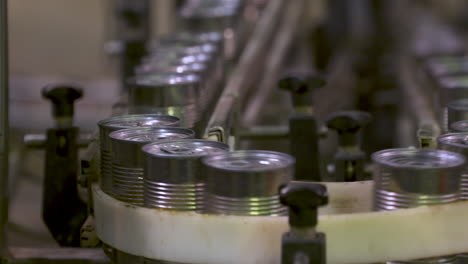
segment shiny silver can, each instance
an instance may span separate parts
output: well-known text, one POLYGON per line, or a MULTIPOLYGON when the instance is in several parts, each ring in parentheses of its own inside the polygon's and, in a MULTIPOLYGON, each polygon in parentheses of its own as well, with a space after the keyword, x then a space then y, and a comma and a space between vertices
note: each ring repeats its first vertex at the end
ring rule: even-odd
POLYGON ((457 100, 449 102, 447 106, 448 114, 448 123, 450 129, 451 124, 455 123, 455 122, 464 120, 468 120, 468 99, 459 99, 461 100, 457 100))
POLYGON ((109 136, 111 141, 112 167, 112 192, 115 198, 125 202, 137 205, 143 205, 143 186, 144 164, 145 157, 141 149, 144 145, 157 141, 170 139, 193 138, 195 133, 190 129, 170 127, 156 127, 154 128, 136 128, 119 130, 111 133, 109 136))
POLYGON ((163 74, 195 74, 201 77, 200 84, 200 89, 198 89, 197 100, 197 106, 200 110, 201 113, 208 110, 207 106, 209 105, 211 99, 208 92, 215 89, 216 81, 210 76, 210 72, 208 66, 202 63, 182 64, 177 62, 175 63, 170 60, 168 61, 159 61, 156 63, 147 63, 137 66, 135 69, 136 74, 144 76, 144 75, 163 74))
POLYGON ((224 153, 205 157, 202 161, 204 165, 207 179, 207 194, 206 207, 208 213, 220 214, 253 216, 272 215, 287 215, 287 208, 281 205, 278 195, 278 190, 281 185, 290 182, 293 177, 295 160, 292 156, 282 153, 270 151, 251 150, 224 153))
POLYGON ((213 94, 220 90, 225 77, 225 65, 222 41, 222 37, 219 33, 207 32, 196 34, 181 33, 170 35, 163 38, 156 42, 154 49, 150 51, 150 55, 143 60, 144 64, 161 64, 161 62, 171 62, 172 64, 187 65, 195 63, 207 65, 206 75, 201 74, 203 81, 212 84, 207 86, 210 90, 209 95, 213 94))
MULTIPOLYGON (((464 133, 454 133, 446 134, 439 136, 437 140, 438 142, 438 148, 444 150, 450 151, 462 154, 468 160, 468 133, 464 133)), ((461 194, 461 199, 468 200, 468 169, 466 166, 462 173, 461 178, 460 188, 461 194)))
MULTIPOLYGON (((389 149, 380 151, 373 154, 372 158, 375 167, 374 178, 374 209, 378 211, 392 210, 415 207, 450 203, 459 200, 460 196, 460 178, 466 161, 463 155, 453 152, 441 150, 423 149, 410 149, 389 149)), ((397 261, 387 262, 388 264, 447 263, 455 264, 457 260, 457 255, 407 261, 397 261)))
POLYGON ((181 126, 191 128, 195 128, 199 120, 200 116, 199 110, 196 105, 197 96, 201 85, 200 76, 192 74, 185 74, 181 75, 168 73, 159 73, 161 74, 139 75, 128 80, 129 94, 129 113, 136 114, 163 113, 176 116, 181 119, 181 126))
POLYGON ((111 145, 109 135, 112 132, 122 129, 137 127, 175 127, 180 125, 180 119, 174 116, 154 114, 144 114, 142 115, 127 115, 112 117, 98 122, 100 138, 100 159, 101 157, 100 166, 101 174, 100 185, 103 191, 110 194, 112 189, 111 164, 112 157, 111 154, 111 145))
POLYGON ((458 200, 460 196, 460 176, 465 164, 465 158, 460 154, 443 150, 421 149, 389 149, 376 152, 371 156, 375 166, 374 179, 374 206, 375 210, 391 210, 421 206, 426 205, 433 205, 453 202, 458 200))
POLYGON ((142 149, 146 156, 144 180, 144 201, 146 207, 183 211, 204 212, 205 178, 202 170, 201 161, 202 157, 228 151, 230 147, 226 144, 219 142, 197 139, 177 139, 157 142, 146 145, 142 149))
POLYGON ((181 28, 187 31, 194 32, 208 32, 213 31, 222 33, 224 36, 224 54, 226 59, 230 60, 234 58, 239 51, 239 47, 244 43, 244 37, 239 35, 239 24, 241 16, 241 7, 236 5, 232 6, 221 5, 217 7, 206 7, 186 8, 182 8, 180 14, 181 21, 180 19, 181 28))
POLYGON ((451 102, 457 100, 461 98, 468 98, 468 75, 462 75, 460 76, 446 76, 439 78, 440 91, 438 96, 439 102, 441 106, 442 119, 442 123, 443 131, 448 131, 449 125, 449 117, 447 105, 451 102))

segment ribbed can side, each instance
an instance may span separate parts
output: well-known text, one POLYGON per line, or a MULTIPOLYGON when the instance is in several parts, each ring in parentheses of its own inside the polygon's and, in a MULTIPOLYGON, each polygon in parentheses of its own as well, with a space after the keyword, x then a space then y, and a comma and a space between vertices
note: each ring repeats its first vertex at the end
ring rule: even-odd
POLYGON ((175 184, 156 182, 148 180, 144 180, 144 203, 145 207, 165 209, 181 211, 187 211, 204 212, 204 201, 205 183, 195 183, 175 184))
POLYGON ((101 176, 100 185, 102 190, 106 193, 112 196, 112 167, 111 163, 112 163, 111 153, 108 151, 101 148, 101 159, 100 163, 101 171, 101 176))
POLYGON ((121 166, 115 163, 112 163, 112 173, 113 177, 112 181, 113 191, 114 196, 119 200, 132 204, 142 206, 143 204, 143 168, 130 168, 121 166))
POLYGON ((256 216, 280 216, 287 215, 287 208, 281 205, 279 200, 279 196, 259 197, 238 198, 234 198, 226 197, 210 194, 208 194, 207 199, 209 200, 209 204, 207 210, 209 213, 222 214, 233 215, 256 216))

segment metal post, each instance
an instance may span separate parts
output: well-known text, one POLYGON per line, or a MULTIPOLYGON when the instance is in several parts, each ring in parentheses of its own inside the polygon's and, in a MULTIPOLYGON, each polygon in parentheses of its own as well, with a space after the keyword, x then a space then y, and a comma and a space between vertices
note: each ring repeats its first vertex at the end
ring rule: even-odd
POLYGON ((0 167, 0 243, 0 249, 2 254, 7 249, 6 240, 6 232, 5 228, 8 217, 8 141, 8 131, 9 127, 8 116, 8 103, 9 99, 8 90, 8 41, 7 34, 8 36, 7 13, 7 0, 0 0, 0 167))

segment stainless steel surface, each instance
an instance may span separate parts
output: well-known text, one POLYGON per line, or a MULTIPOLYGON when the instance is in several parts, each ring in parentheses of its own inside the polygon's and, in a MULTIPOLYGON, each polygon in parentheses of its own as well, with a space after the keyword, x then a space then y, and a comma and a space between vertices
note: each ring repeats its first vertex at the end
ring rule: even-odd
POLYGON ((278 192, 279 186, 288 182, 292 179, 294 171, 294 158, 289 155, 282 153, 269 151, 251 150, 245 151, 238 151, 208 156, 202 159, 205 169, 207 185, 207 193, 206 208, 209 213, 258 216, 259 215, 285 215, 288 209, 281 205, 279 201, 278 192))
POLYGON ((3 256, 6 251, 6 232, 5 227, 8 220, 9 186, 8 182, 9 176, 9 166, 8 162, 9 150, 8 143, 9 145, 9 102, 8 53, 8 31, 7 0, 0 0, 0 167, 0 230, 0 254, 3 256))
POLYGON ((173 140, 157 142, 145 145, 142 149, 146 157, 145 163, 144 184, 144 201, 146 207, 185 211, 189 211, 204 212, 205 184, 206 180, 204 176, 200 159, 205 156, 225 152, 229 150, 229 145, 219 142, 195 139, 181 139, 179 140, 173 140))
POLYGON ((159 127, 163 126, 168 127, 174 127, 180 125, 180 119, 173 116, 153 114, 144 114, 140 115, 126 115, 109 118, 98 122, 100 137, 100 166, 101 174, 100 185, 103 191, 111 195, 112 187, 112 175, 111 163, 112 159, 110 146, 111 144, 109 136, 110 133, 121 129, 136 127, 159 127))
POLYGON ((114 197, 122 201, 137 205, 143 205, 143 187, 144 161, 145 157, 141 149, 145 144, 161 140, 168 139, 193 138, 195 133, 189 129, 169 127, 154 127, 150 128, 134 128, 115 131, 109 134, 111 145, 112 173, 112 193, 114 197))
POLYGON ((201 81, 199 76, 191 74, 182 75, 170 74, 164 74, 162 73, 158 75, 154 74, 150 75, 138 76, 129 81, 129 113, 134 114, 138 114, 161 113, 161 111, 166 111, 163 113, 180 117, 182 126, 193 128, 198 124, 200 117, 199 109, 197 107, 196 100, 199 93, 201 81))
POLYGON ((457 121, 468 120, 468 99, 459 99, 461 100, 452 101, 448 103, 447 108, 447 122, 449 129, 451 125, 451 124, 457 122, 457 121))
POLYGON ((456 153, 440 150, 418 149, 387 149, 372 154, 372 159, 375 165, 374 180, 375 184, 374 191, 374 210, 391 210, 415 207, 425 205, 433 205, 453 202, 459 199, 459 193, 461 173, 466 161, 463 155, 456 153))
MULTIPOLYGON (((438 137, 438 148, 444 150, 450 151, 462 154, 468 160, 468 133, 451 133, 449 134, 442 135, 438 137)), ((461 194, 461 199, 468 199, 468 167, 465 167, 462 173, 461 178, 460 188, 461 194)))
POLYGON ((463 120, 451 124, 450 127, 450 131, 453 132, 468 132, 468 120, 463 120))

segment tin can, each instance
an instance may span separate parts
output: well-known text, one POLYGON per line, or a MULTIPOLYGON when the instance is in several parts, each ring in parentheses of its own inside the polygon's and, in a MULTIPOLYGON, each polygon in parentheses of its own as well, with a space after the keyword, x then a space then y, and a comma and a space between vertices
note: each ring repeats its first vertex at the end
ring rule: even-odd
POLYGON ((112 158, 111 153, 109 133, 122 129, 136 127, 175 127, 180 125, 180 119, 174 116, 153 114, 144 114, 142 115, 128 115, 113 117, 98 122, 100 137, 100 155, 101 159, 100 164, 101 174, 100 185, 102 190, 108 194, 111 194, 112 187, 111 166, 111 162, 112 158))
POLYGON ((209 91, 216 89, 216 80, 210 77, 210 72, 206 64, 198 63, 187 64, 183 64, 168 62, 162 61, 164 62, 152 63, 148 63, 140 65, 135 69, 136 74, 138 75, 167 74, 195 74, 200 76, 200 87, 197 94, 196 107, 201 110, 199 112, 204 112, 208 110, 208 106, 212 98, 209 95, 209 91))
POLYGON ((207 6, 183 7, 180 12, 180 26, 183 30, 193 32, 208 32, 213 31, 222 33, 224 36, 224 52, 226 60, 230 60, 234 58, 238 52, 242 42, 242 38, 238 33, 239 24, 241 16, 241 5, 237 4, 231 5, 223 5, 221 4, 217 6, 207 6))
POLYGON ((450 129, 451 124, 455 123, 455 122, 464 120, 468 120, 468 99, 462 99, 460 100, 452 101, 448 103, 447 107, 448 113, 448 123, 450 129))
POLYGON ((190 138, 194 138, 194 133, 191 129, 168 127, 158 127, 154 128, 136 128, 119 130, 111 133, 109 136, 111 141, 112 159, 112 183, 114 197, 125 202, 137 205, 143 205, 143 186, 144 164, 144 155, 141 149, 146 144, 157 141, 171 139, 190 138))
POLYGON ((458 121, 451 124, 450 127, 450 131, 455 133, 468 132, 468 120, 461 120, 463 121, 458 121))
MULTIPOLYGON (((468 160, 468 133, 452 133, 439 136, 437 140, 438 142, 438 148, 444 150, 450 151, 462 154, 468 160)), ((468 168, 465 168, 461 175, 461 181, 460 185, 461 199, 468 200, 468 168)))
POLYGON ((181 125, 184 127, 195 128, 199 120, 200 116, 199 110, 196 106, 197 95, 201 84, 199 75, 189 74, 180 75, 159 73, 161 74, 139 75, 128 80, 129 90, 129 112, 133 114, 163 113, 173 115, 181 119, 181 125))
POLYGON ((372 159, 375 165, 374 182, 375 182, 374 201, 374 206, 375 210, 391 210, 415 207, 425 205, 433 205, 453 202, 459 200, 460 175, 465 163, 465 158, 460 154, 442 150, 422 149, 388 149, 377 152, 372 155, 372 159))
POLYGON ((225 152, 229 150, 229 146, 224 143, 206 140, 194 139, 177 139, 157 142, 146 145, 142 148, 146 156, 144 182, 144 201, 146 207, 183 211, 204 212, 205 180, 202 170, 201 158, 205 156, 225 152))
POLYGON ((191 33, 183 32, 166 36, 158 41, 151 53, 146 60, 151 62, 151 64, 158 63, 164 59, 161 58, 171 58, 171 63, 186 64, 188 62, 195 61, 186 55, 206 54, 209 56, 200 56, 196 58, 195 63, 202 63, 207 65, 207 75, 202 76, 205 81, 215 84, 208 86, 215 89, 208 93, 208 95, 214 94, 218 91, 220 91, 225 78, 225 69, 224 50, 223 38, 221 34, 213 32, 191 33))
MULTIPOLYGON (((375 153, 371 156, 375 166, 374 181, 374 209, 378 211, 392 210, 404 208, 451 203, 460 199, 460 185, 461 173, 465 166, 465 159, 463 155, 456 153, 442 150, 422 149, 387 149, 375 153)), ((407 261, 398 261, 386 262, 390 264, 405 263, 456 263, 457 255, 407 261)))
POLYGON ((448 110, 447 105, 451 102, 457 100, 461 98, 468 98, 468 75, 462 75, 460 76, 445 76, 438 79, 440 88, 439 89, 438 96, 439 104, 441 107, 442 118, 441 116, 443 131, 449 131, 449 123, 448 110))
POLYGON ((221 214, 253 216, 270 215, 287 215, 287 208, 281 205, 277 191, 281 185, 290 182, 293 177, 295 160, 292 156, 282 153, 270 151, 250 150, 246 151, 237 151, 208 156, 202 159, 205 169, 207 180, 207 194, 206 207, 208 213, 221 214))

